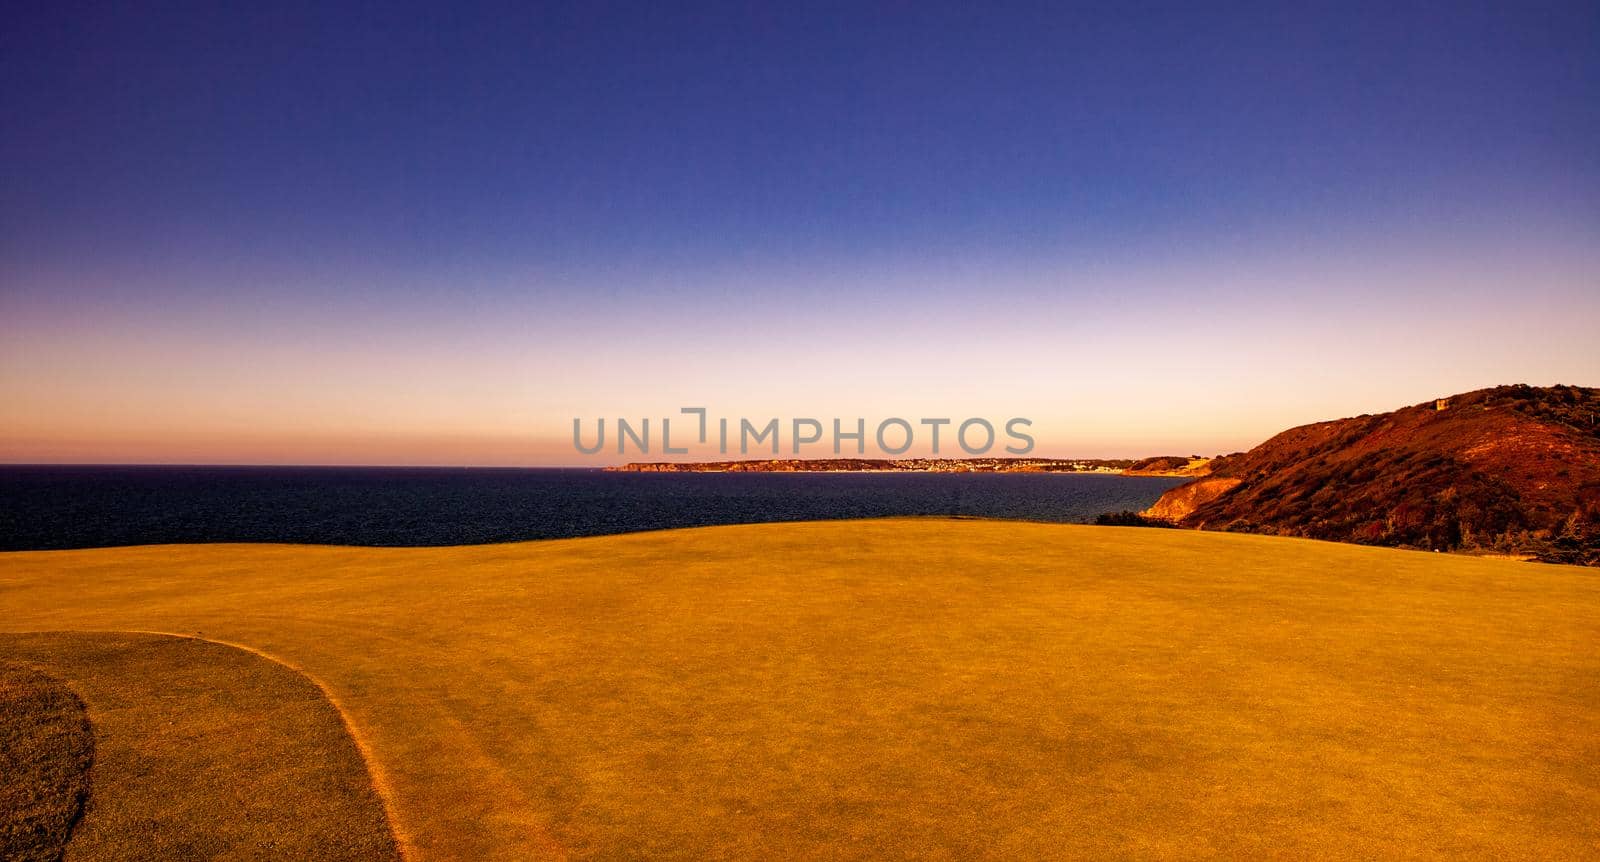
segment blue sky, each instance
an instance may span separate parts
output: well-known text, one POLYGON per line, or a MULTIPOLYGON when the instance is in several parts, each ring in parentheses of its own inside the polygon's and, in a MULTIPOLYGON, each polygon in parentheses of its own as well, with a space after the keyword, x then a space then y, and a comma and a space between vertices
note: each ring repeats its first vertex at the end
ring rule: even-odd
MULTIPOLYGON (((737 414, 755 392, 824 401, 816 380, 888 345, 945 344, 965 360, 950 366, 907 347, 920 373, 871 375, 838 401, 873 405, 907 390, 980 406, 994 379, 1026 382, 1039 400, 1010 412, 1116 412, 1124 402, 1071 375, 1101 375, 1174 404, 1171 417, 1131 413, 1083 441, 1067 426, 1045 436, 1059 449, 1183 444, 1180 434, 1147 439, 1152 421, 1179 427, 1203 378, 1167 393, 1157 364, 1117 371, 1053 367, 1084 358, 1050 353, 1041 314, 1090 321, 1106 363, 1194 339, 1194 326, 1274 333, 1306 326, 1307 339, 1218 359, 1209 403, 1235 412, 1194 444, 1250 443, 1279 424, 1354 408, 1382 365, 1412 364, 1356 413, 1512 380, 1595 383, 1600 361, 1571 342, 1600 318, 1594 253, 1600 229, 1600 11, 1594 4, 1106 4, 1102 5, 772 4, 671 9, 665 4, 271 4, 239 12, 198 4, 14 6, 0 43, 0 256, 8 391, 33 414, 11 430, 13 459, 75 433, 96 453, 90 426, 156 437, 227 433, 326 407, 307 392, 348 387, 358 404, 386 383, 377 369, 421 352, 486 392, 471 404, 416 391, 414 413, 349 411, 318 433, 358 440, 399 424, 416 434, 546 435, 578 411, 635 412, 722 397, 737 414), (1318 385, 1343 396, 1262 413, 1287 384, 1261 371, 1280 350, 1339 348, 1332 324, 1354 329, 1368 360, 1318 385), (683 353, 680 377, 645 389, 563 358, 599 345, 632 368, 683 353), (1462 332, 1459 361, 1417 371, 1406 334, 1443 314, 1462 332), (821 353, 819 363, 763 363, 770 343, 821 353), (134 402, 180 408, 182 428, 142 415, 134 402), (708 351, 766 375, 727 374, 696 359, 708 351), (187 384, 168 372, 182 362, 224 369, 187 384), (301 351, 273 377, 261 365, 293 345, 301 351), (205 406, 226 392, 226 421, 205 406), (1019 344, 1028 361, 992 359, 1019 344)), ((1064 321, 1061 339, 1088 337, 1064 321)))

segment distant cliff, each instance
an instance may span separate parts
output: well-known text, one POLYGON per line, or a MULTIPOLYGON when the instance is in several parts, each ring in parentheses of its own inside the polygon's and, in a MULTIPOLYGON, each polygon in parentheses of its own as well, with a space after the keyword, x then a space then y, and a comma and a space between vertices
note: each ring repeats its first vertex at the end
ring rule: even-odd
POLYGON ((1600 389, 1571 386, 1539 388, 1519 385, 1480 390, 1384 413, 1312 424, 1287 430, 1248 452, 1212 460, 1208 475, 1168 491, 1145 515, 1191 527, 1297 536, 1379 545, 1445 550, 1472 550, 1529 556, 1544 560, 1600 565, 1600 389))
POLYGON ((1132 459, 1080 459, 990 458, 948 459, 917 458, 913 459, 784 459, 705 462, 642 462, 604 468, 610 471, 637 472, 856 472, 879 471, 910 472, 1048 472, 1071 473, 1119 473, 1135 463, 1132 459))

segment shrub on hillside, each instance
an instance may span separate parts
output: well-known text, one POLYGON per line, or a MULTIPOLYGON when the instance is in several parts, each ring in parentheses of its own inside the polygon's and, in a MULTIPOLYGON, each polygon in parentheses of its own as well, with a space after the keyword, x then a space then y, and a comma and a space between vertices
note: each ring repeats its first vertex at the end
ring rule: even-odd
POLYGON ((1138 513, 1130 510, 1125 510, 1120 512, 1110 513, 1103 513, 1097 516, 1094 523, 1101 526, 1122 526, 1172 528, 1174 525, 1166 521, 1144 517, 1138 513))

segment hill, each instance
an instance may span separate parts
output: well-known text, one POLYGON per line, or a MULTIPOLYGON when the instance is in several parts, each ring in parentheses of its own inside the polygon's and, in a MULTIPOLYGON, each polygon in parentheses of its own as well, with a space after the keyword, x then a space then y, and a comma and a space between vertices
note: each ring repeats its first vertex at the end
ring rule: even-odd
POLYGON ((1171 490, 1145 514, 1190 527, 1273 534, 1408 548, 1483 551, 1527 556, 1553 562, 1600 564, 1600 390, 1573 386, 1535 387, 1516 385, 1479 390, 1378 414, 1311 424, 1284 431, 1248 452, 1212 460, 1209 475, 1171 490))
POLYGON ((1123 475, 1138 476, 1197 477, 1209 475, 1211 471, 1210 465, 1212 460, 1198 455, 1191 456, 1159 456, 1142 459, 1135 462, 1123 471, 1123 475))
POLYGON ((1590 858, 1600 837, 1600 745, 1592 731, 1600 720, 1600 581, 1586 570, 1552 565, 1532 579, 1519 563, 1248 535, 970 520, 903 519, 720 527, 517 544, 405 549, 271 545, 179 545, 0 554, 6 608, 0 631, 47 633, 0 637, 0 660, 39 665, 82 695, 96 733, 91 799, 68 844, 68 858, 332 858, 336 840, 372 859, 393 858, 385 811, 410 860, 632 858, 739 859, 1590 858), (248 849, 266 822, 283 842, 279 854, 248 849), (208 641, 104 631, 180 631, 208 641), (234 854, 205 852, 228 835, 234 854))

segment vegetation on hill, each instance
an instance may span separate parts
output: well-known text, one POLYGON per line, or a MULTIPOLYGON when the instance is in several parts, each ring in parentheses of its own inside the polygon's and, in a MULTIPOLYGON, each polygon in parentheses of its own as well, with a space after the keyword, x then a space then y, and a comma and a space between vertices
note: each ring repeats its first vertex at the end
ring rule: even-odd
POLYGON ((1480 390, 1379 414, 1312 424, 1285 431, 1248 452, 1216 459, 1210 465, 1211 476, 1171 490, 1147 514, 1193 527, 1285 535, 1408 548, 1483 551, 1528 556, 1547 561, 1600 565, 1600 390, 1573 386, 1535 387, 1516 385, 1480 390))
POLYGON ((1130 510, 1117 511, 1119 512, 1102 513, 1095 518, 1093 523, 1098 526, 1125 526, 1170 528, 1176 526, 1170 522, 1159 518, 1149 517, 1130 510))

